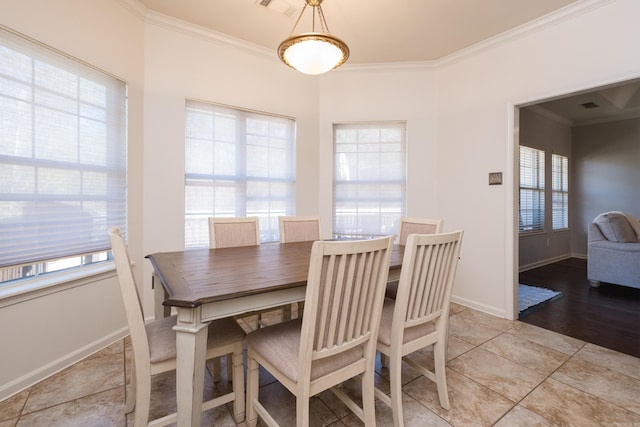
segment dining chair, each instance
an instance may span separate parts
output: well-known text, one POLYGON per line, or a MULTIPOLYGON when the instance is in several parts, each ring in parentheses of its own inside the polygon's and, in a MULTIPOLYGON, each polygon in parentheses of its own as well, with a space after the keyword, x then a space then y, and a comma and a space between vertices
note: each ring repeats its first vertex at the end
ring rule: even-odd
MULTIPOLYGON (((260 245, 260 238, 259 217, 255 216, 249 217, 209 217, 209 227, 210 249, 260 245)), ((272 308, 250 314, 258 316, 257 328, 262 326, 262 318, 263 314, 280 310, 282 311, 281 320, 289 320, 291 317, 291 305, 282 307, 272 308)), ((214 366, 214 372, 217 372, 218 362, 214 366)), ((216 373, 216 379, 218 378, 216 373)))
MULTIPOLYGON (((418 218, 402 217, 400 219, 398 235, 398 244, 405 246, 409 234, 434 234, 442 232, 443 223, 443 219, 434 219, 418 218)), ((400 270, 392 270, 389 275, 389 282, 386 290, 385 297, 394 299, 396 295, 397 291, 400 270)))
POLYGON ((463 234, 462 230, 456 232, 437 234, 411 234, 406 242, 397 296, 395 300, 385 298, 377 342, 377 350, 389 359, 390 397, 376 387, 375 394, 380 400, 392 408, 394 427, 403 427, 401 369, 403 361, 429 379, 436 382, 440 405, 446 410, 450 408, 445 372, 447 339, 451 293, 455 277, 463 234), (430 370, 411 359, 402 357, 433 344, 434 370, 430 370))
POLYGON ((320 240, 320 221, 318 216, 279 216, 279 222, 280 242, 285 243, 294 242, 313 241, 320 240))
MULTIPOLYGON (((318 216, 279 216, 279 226, 280 242, 285 243, 311 241, 320 240, 321 231, 320 230, 320 221, 318 216)), ((297 303, 298 311, 298 317, 302 317, 304 309, 304 301, 302 301, 297 303)))
MULTIPOLYGON (((157 419, 149 421, 152 376, 176 370, 176 336, 173 328, 176 324, 177 316, 170 316, 145 323, 140 299, 131 268, 131 264, 126 245, 119 229, 115 227, 108 230, 111 244, 132 343, 134 364, 130 390, 126 397, 125 413, 130 413, 135 409, 135 426, 162 426, 177 422, 177 414, 173 413, 157 419)), ((235 421, 240 423, 245 417, 245 403, 243 361, 243 341, 246 334, 234 319, 228 318, 211 322, 208 328, 208 336, 206 356, 207 360, 232 353, 232 377, 233 387, 232 391, 203 403, 202 407, 203 411, 226 404, 232 401, 235 421)))
POLYGON ((391 237, 357 241, 317 241, 313 243, 310 259, 305 298, 307 302, 304 317, 250 332, 246 338, 248 357, 247 384, 247 425, 255 427, 259 417, 271 426, 278 425, 259 400, 259 367, 263 367, 296 397, 296 426, 309 426, 310 418, 309 399, 328 388, 368 426, 375 425, 374 386, 375 348, 393 241, 391 237), (360 377, 362 389, 362 407, 352 400, 337 386, 352 377, 360 377))
POLYGON ((209 217, 208 221, 209 225, 209 234, 210 248, 222 248, 260 245, 260 239, 259 218, 255 216, 250 217, 209 217))

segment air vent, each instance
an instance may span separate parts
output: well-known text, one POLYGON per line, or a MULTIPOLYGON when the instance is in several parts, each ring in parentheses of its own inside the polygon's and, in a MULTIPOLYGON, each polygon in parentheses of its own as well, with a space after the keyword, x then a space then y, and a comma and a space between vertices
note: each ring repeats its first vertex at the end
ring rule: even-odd
POLYGON ((256 5, 266 8, 270 10, 284 15, 288 17, 293 17, 300 8, 291 4, 285 0, 257 0, 256 5))
POLYGON ((600 106, 594 102, 587 102, 582 104, 581 104, 583 108, 588 109, 598 108, 600 106))

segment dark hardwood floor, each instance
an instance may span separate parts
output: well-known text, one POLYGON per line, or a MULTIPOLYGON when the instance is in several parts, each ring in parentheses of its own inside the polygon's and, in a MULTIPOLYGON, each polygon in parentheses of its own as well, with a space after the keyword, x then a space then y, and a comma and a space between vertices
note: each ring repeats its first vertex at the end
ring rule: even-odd
POLYGON ((537 306, 532 310, 524 313, 521 321, 607 348, 640 358, 640 289, 602 283, 599 288, 592 288, 587 279, 587 267, 585 259, 571 258, 519 273, 520 284, 543 287, 562 292, 561 297, 537 306))

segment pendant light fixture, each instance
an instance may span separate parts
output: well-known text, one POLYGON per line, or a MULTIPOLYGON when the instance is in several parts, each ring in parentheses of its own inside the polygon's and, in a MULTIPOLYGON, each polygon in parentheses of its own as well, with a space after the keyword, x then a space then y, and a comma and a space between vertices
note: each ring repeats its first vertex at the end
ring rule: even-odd
POLYGON ((336 68, 344 63, 349 58, 349 48, 342 40, 330 34, 321 6, 322 0, 305 0, 305 4, 289 36, 280 45, 278 49, 278 55, 285 64, 305 74, 318 75, 336 68), (295 35, 294 33, 308 5, 312 8, 312 31, 295 35), (320 32, 316 32, 316 22, 317 20, 320 32))

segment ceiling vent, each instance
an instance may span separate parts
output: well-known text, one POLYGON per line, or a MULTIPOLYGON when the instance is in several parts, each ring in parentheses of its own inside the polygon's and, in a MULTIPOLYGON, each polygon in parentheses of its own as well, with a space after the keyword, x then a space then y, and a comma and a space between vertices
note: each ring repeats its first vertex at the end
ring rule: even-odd
POLYGON ((299 10, 299 7, 295 6, 284 0, 257 0, 256 5, 266 8, 270 10, 286 16, 290 18, 296 15, 299 10))
POLYGON ((600 106, 594 102, 587 102, 582 104, 581 104, 583 108, 588 109, 598 108, 600 106))

